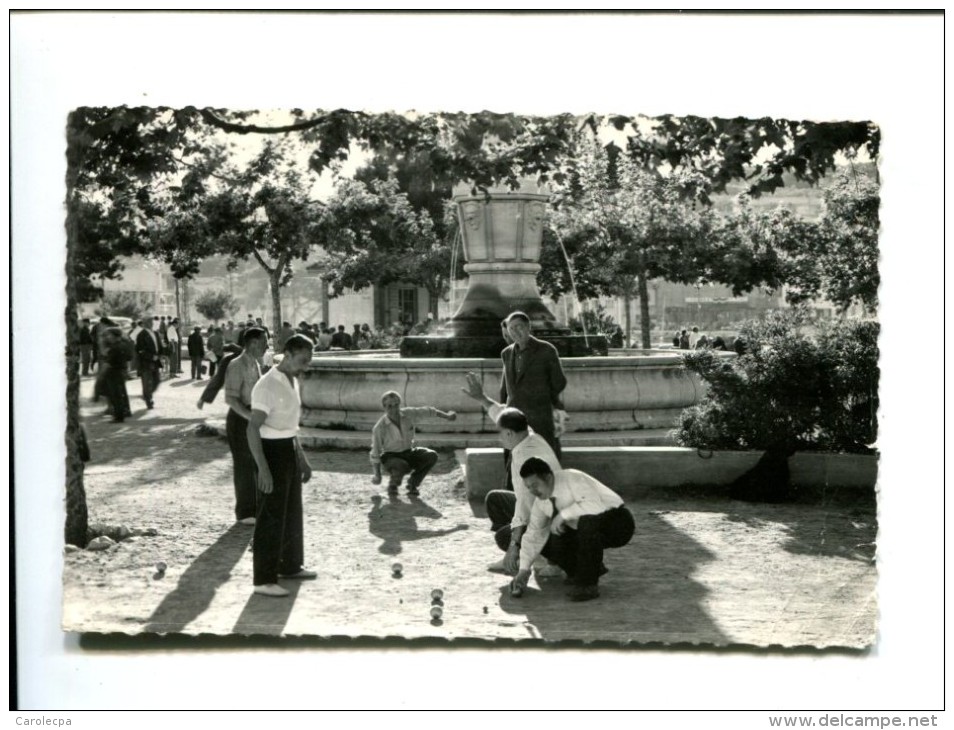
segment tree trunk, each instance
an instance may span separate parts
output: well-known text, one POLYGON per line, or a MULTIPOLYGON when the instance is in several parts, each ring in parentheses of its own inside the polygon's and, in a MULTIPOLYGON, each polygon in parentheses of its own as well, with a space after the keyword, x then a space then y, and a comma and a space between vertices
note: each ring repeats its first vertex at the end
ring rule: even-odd
POLYGON ((178 278, 175 278, 175 293, 176 311, 175 318, 181 322, 180 291, 180 282, 178 278))
POLYGON ((638 293, 640 305, 641 332, 642 346, 645 350, 651 348, 651 330, 648 283, 645 271, 640 271, 637 278, 638 293))
POLYGON ((273 317, 272 338, 274 342, 281 330, 282 321, 281 302, 281 282, 283 267, 277 267, 269 275, 269 285, 273 309, 273 317))
POLYGON ((631 323, 631 289, 629 284, 627 284, 624 294, 625 316, 624 314, 625 328, 625 347, 628 348, 632 347, 631 340, 631 332, 632 328, 631 323))
POLYGON ((79 238, 78 221, 72 194, 75 175, 74 169, 69 176, 67 225, 65 333, 66 337, 66 373, 67 377, 66 398, 66 506, 65 543, 85 548, 87 543, 88 511, 83 477, 84 465, 80 455, 80 443, 82 438, 80 417, 79 332, 76 296, 75 267, 76 250, 79 238))

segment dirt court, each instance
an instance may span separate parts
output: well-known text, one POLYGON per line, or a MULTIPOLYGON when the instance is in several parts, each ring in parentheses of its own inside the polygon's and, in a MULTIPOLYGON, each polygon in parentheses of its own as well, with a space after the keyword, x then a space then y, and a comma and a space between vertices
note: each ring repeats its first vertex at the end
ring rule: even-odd
POLYGON ((405 637, 660 642, 862 648, 872 643, 876 632, 875 504, 756 505, 715 497, 660 496, 628 504, 636 519, 636 533, 629 546, 607 552, 601 599, 580 605, 566 600, 562 580, 535 581, 521 600, 508 596, 505 577, 486 572, 486 564, 500 557, 481 506, 467 501, 455 453, 444 452, 418 498, 388 498, 381 487, 372 486, 367 451, 309 451, 315 473, 304 492, 306 560, 319 574, 318 580, 287 584, 293 594, 284 600, 252 595, 250 528, 234 524, 230 455, 224 438, 197 436, 196 425, 225 415, 223 398, 199 412, 195 405, 203 385, 183 378, 162 383, 153 412, 145 410, 137 380, 128 382, 134 417, 118 425, 102 414, 106 404, 91 404, 92 378, 83 379, 82 404, 92 455, 85 474, 91 522, 157 530, 158 535, 131 538, 104 552, 81 551, 65 553, 63 627, 70 631, 405 637), (445 591, 445 619, 437 624, 430 617, 430 591, 437 586, 445 591), (404 565, 402 578, 391 576, 394 561, 404 565), (155 571, 159 560, 169 566, 163 575, 155 571))

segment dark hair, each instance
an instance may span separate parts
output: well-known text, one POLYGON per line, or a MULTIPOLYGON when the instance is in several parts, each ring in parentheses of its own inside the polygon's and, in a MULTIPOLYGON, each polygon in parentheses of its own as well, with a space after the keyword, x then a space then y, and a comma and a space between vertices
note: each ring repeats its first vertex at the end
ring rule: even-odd
POLYGON ((500 428, 516 432, 523 432, 528 430, 529 426, 526 415, 518 409, 509 407, 501 411, 496 420, 497 426, 500 428))
POLYGON ((287 354, 294 354, 306 350, 310 352, 314 350, 314 344, 312 340, 304 335, 299 333, 289 337, 284 346, 283 351, 287 354))
POLYGON ((530 457, 522 465, 519 473, 521 478, 525 479, 532 476, 544 477, 548 475, 552 475, 553 471, 547 462, 537 457, 530 457))
POLYGON ((345 330, 345 326, 343 325, 338 325, 338 331, 343 331, 345 330))
POLYGON ((383 406, 385 401, 391 399, 397 399, 398 403, 403 402, 401 395, 397 392, 393 390, 389 390, 382 395, 381 400, 383 406))
POLYGON ((257 327, 249 327, 245 330, 243 342, 247 345, 251 341, 259 340, 265 337, 264 329, 257 327))
POLYGON ((515 320, 520 320, 524 322, 529 325, 530 323, 530 318, 524 312, 520 311, 515 311, 508 315, 508 316, 504 321, 505 324, 509 324, 511 322, 515 320))

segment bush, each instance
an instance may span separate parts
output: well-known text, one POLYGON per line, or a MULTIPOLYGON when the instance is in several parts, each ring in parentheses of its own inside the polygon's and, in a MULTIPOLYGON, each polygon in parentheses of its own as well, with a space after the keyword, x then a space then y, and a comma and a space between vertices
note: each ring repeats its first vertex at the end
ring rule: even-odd
POLYGON ((225 290, 208 290, 199 295, 194 303, 196 311, 208 320, 216 323, 234 315, 240 308, 239 302, 225 290))
POLYGON ((684 411, 681 415, 676 439, 681 445, 706 449, 753 449, 789 454, 797 450, 871 453, 877 434, 878 384, 878 323, 867 321, 840 321, 813 326, 802 314, 773 314, 761 321, 746 323, 740 331, 748 346, 746 354, 727 361, 706 350, 690 352, 684 357, 687 368, 701 376, 708 386, 708 393, 701 403, 684 411))

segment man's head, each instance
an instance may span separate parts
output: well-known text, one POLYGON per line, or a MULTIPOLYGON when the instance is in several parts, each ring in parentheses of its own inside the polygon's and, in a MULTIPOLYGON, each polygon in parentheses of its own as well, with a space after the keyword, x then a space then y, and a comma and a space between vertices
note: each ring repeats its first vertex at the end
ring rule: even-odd
POLYGON ((150 330, 154 328, 154 327, 158 325, 159 320, 158 316, 155 316, 151 318, 146 318, 143 323, 144 328, 150 330))
POLYGON ((287 321, 283 321, 282 325, 284 329, 285 328, 290 328, 293 326, 287 321))
POLYGON ((693 334, 694 333, 698 333, 699 332, 699 328, 696 326, 695 325, 692 329, 693 334))
POLYGON ((263 324, 263 321, 261 317, 259 317, 255 319, 256 324, 260 326, 263 324))
POLYGON ((550 499, 553 493, 554 477, 552 470, 545 461, 536 457, 531 457, 525 461, 520 470, 520 475, 530 492, 540 499, 550 499))
POLYGON ((497 416, 496 423, 498 429, 499 437, 504 448, 508 449, 512 449, 523 440, 527 436, 529 427, 526 415, 518 409, 512 408, 506 408, 497 416))
POLYGON ((197 324, 197 325, 194 326, 194 332, 199 333, 201 333, 201 326, 197 324))
POLYGON ((179 322, 178 318, 174 318, 170 321, 173 326, 177 326, 179 323, 179 322))
POLYGON ((337 328, 339 332, 344 332, 345 330, 345 326, 343 325, 338 325, 338 328, 337 328))
POLYGON ((393 390, 387 392, 382 395, 382 405, 389 418, 395 420, 399 417, 402 400, 400 394, 393 390))
POLYGON ((297 375, 307 369, 311 362, 314 349, 314 343, 307 336, 300 334, 295 334, 286 341, 283 349, 284 355, 282 362, 283 369, 293 375, 297 375))
POLYGON ((245 350, 252 356, 259 360, 264 354, 267 346, 264 330, 257 327, 251 327, 246 329, 243 342, 245 350))
POLYGON ((530 321, 528 316, 522 312, 518 311, 510 314, 505 321, 507 326, 507 331, 511 339, 521 348, 525 347, 529 341, 530 333, 530 321))

